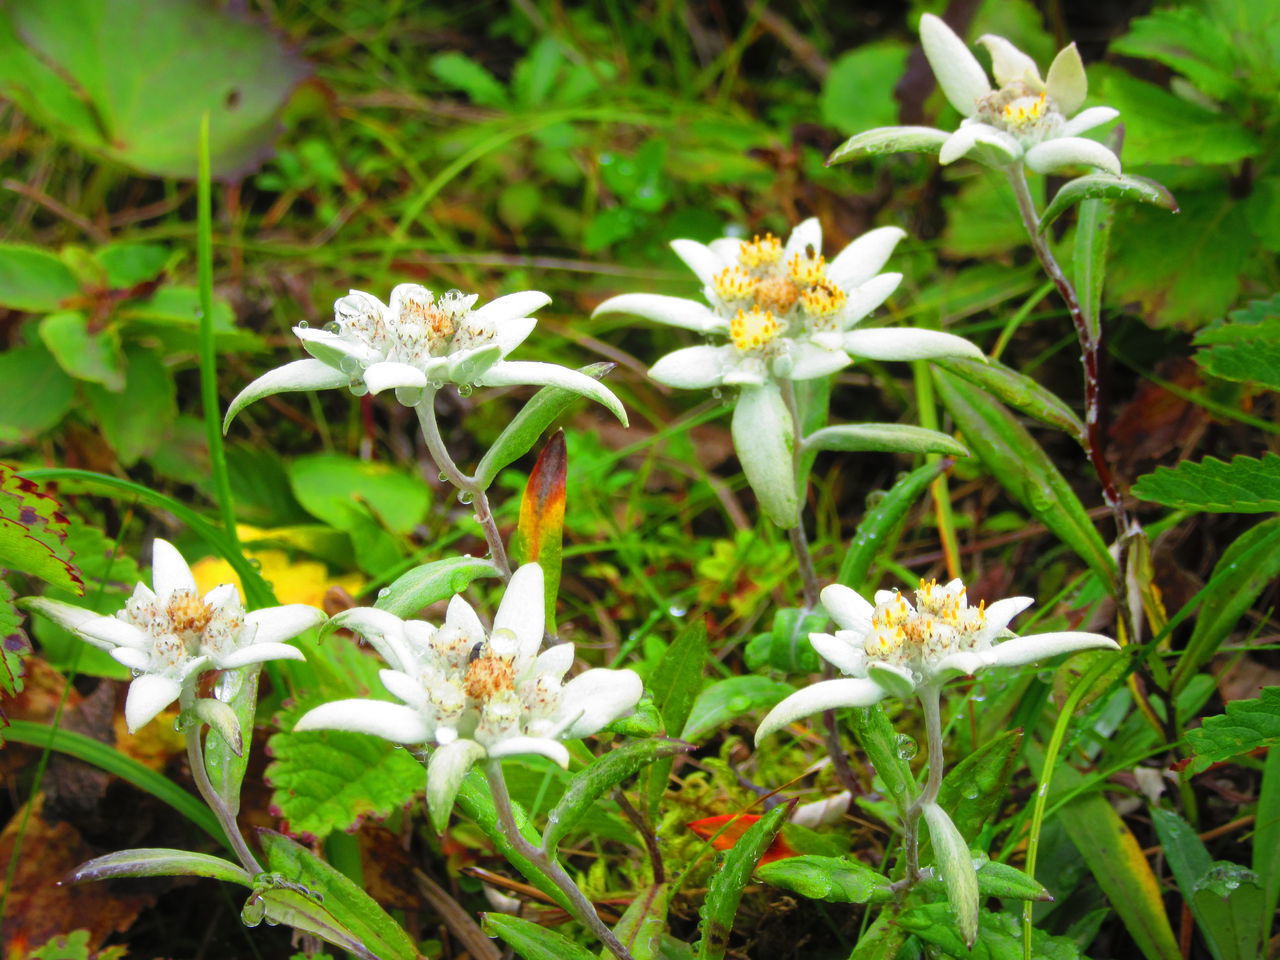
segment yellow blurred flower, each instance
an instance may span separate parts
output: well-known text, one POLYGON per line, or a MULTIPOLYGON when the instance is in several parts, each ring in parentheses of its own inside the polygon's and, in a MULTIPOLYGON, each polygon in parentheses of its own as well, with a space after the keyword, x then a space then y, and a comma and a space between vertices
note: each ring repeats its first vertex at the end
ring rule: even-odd
MULTIPOLYGON (((324 595, 330 587, 339 586, 354 595, 362 589, 366 581, 362 575, 355 573, 332 577, 323 563, 311 560, 291 560, 286 551, 267 549, 259 551, 248 551, 245 555, 250 561, 259 563, 262 576, 272 587, 281 604, 301 603, 324 609, 324 595)), ((192 565, 192 571, 201 594, 222 583, 234 583, 243 595, 243 589, 238 576, 227 561, 219 557, 207 557, 192 565)))

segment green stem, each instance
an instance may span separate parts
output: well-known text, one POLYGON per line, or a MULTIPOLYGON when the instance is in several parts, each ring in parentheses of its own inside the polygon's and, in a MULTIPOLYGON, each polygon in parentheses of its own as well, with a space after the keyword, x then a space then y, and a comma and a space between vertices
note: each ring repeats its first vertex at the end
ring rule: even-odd
MULTIPOLYGON (((233 850, 246 870, 255 876, 264 872, 240 830, 236 819, 209 779, 205 762, 202 740, 204 723, 196 721, 186 737, 188 759, 194 781, 200 794, 219 822, 233 850)), ((190 716, 195 694, 184 687, 180 700, 180 717, 190 716)))
MULTIPOLYGON (((820 586, 803 523, 803 508, 796 525, 789 530, 788 534, 802 579, 804 603, 807 613, 818 609, 820 602, 820 586)), ((780 383, 780 391, 792 422, 794 439, 793 452, 793 468, 797 479, 801 474, 803 456, 802 443, 803 432, 793 382, 784 378, 780 383)), ((807 501, 806 491, 801 491, 800 501, 802 505, 807 501)))
POLYGON ((529 841, 518 827, 500 761, 491 759, 484 766, 499 822, 513 846, 563 892, 575 908, 575 918, 590 930, 618 960, 633 960, 629 952, 599 917, 595 908, 556 860, 548 855, 545 850, 529 841))
POLYGON ((924 806, 936 802, 941 787, 944 763, 940 699, 940 686, 935 683, 930 683, 918 689, 917 694, 923 709, 927 740, 928 773, 925 787, 912 803, 907 812, 904 825, 906 858, 906 881, 909 886, 919 880, 919 822, 924 806))

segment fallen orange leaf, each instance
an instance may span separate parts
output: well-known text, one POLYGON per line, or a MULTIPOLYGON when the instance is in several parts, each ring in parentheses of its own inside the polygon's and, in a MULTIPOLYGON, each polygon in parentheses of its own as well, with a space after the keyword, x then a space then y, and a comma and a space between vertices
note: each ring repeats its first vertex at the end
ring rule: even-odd
MULTIPOLYGON (((688 824, 689 829, 704 839, 710 839, 713 847, 718 850, 730 850, 748 829, 761 818, 757 814, 726 814, 704 818, 688 824)), ((760 865, 799 855, 787 842, 780 831, 775 837, 771 845, 758 861, 760 865)))

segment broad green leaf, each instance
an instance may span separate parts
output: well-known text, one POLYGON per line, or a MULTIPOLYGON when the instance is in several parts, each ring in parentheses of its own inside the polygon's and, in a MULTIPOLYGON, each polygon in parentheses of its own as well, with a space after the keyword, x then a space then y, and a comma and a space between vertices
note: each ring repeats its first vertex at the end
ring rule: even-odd
POLYGON ((1197 333, 1194 343, 1200 348, 1194 356, 1197 363, 1205 370, 1215 376, 1234 381, 1251 383, 1274 390, 1280 390, 1280 294, 1267 300, 1252 302, 1247 309, 1231 312, 1228 321, 1203 328, 1197 333))
POLYGON ((275 831, 259 829, 256 835, 267 857, 267 867, 320 896, 326 910, 379 960, 418 960, 418 954, 412 940, 375 900, 350 879, 300 844, 275 831))
MULTIPOLYGON (((195 288, 166 284, 147 299, 126 301, 117 308, 115 317, 129 337, 144 337, 157 340, 168 349, 197 351, 201 311, 199 293, 195 288)), ((237 326, 232 308, 225 300, 215 298, 212 315, 215 341, 218 352, 266 351, 266 344, 258 334, 237 326)))
POLYGON ((107 244, 94 252, 94 259, 105 273, 107 284, 114 289, 129 288, 154 279, 163 271, 170 258, 170 249, 158 244, 124 242, 107 244))
POLYGON ((40 248, 3 242, 0 246, 0 306, 15 310, 34 312, 50 312, 58 310, 64 301, 80 294, 80 286, 71 270, 54 254, 40 248))
POLYGON ((686 741, 697 742, 730 721, 751 711, 771 707, 795 689, 791 685, 764 676, 744 675, 716 681, 702 690, 693 705, 680 737, 686 741))
POLYGON ((1264 892, 1256 874, 1234 863, 1219 861, 1212 864, 1196 882, 1190 901, 1215 960, 1253 960, 1264 955, 1264 946, 1272 928, 1271 918, 1263 914, 1264 892))
POLYGON ((265 919, 269 925, 283 925, 314 938, 334 945, 361 960, 385 960, 366 948, 359 938, 342 923, 333 912, 313 894, 286 886, 267 886, 262 891, 254 890, 241 910, 241 919, 246 927, 256 926, 265 919))
POLYGON ((545 849, 553 853, 562 839, 572 830, 603 796, 630 777, 652 763, 692 749, 691 745, 668 739, 647 739, 628 742, 601 755, 573 777, 558 803, 548 814, 543 840, 545 849))
POLYGON ((554 635, 556 605, 561 577, 567 470, 567 453, 563 430, 555 433, 543 448, 530 474, 521 503, 518 525, 510 544, 513 565, 537 562, 543 569, 545 588, 546 631, 554 635))
POLYGON ((888 910, 880 912, 873 923, 857 941, 848 960, 894 960, 898 957, 902 946, 908 935, 902 927, 895 922, 897 918, 888 910))
POLYGON ((464 556, 436 561, 414 568, 401 575, 379 594, 374 606, 402 617, 410 617, 430 605, 464 591, 473 580, 482 577, 498 577, 499 572, 492 562, 486 559, 464 556))
POLYGON ((322 838, 334 830, 351 829, 367 816, 384 817, 408 803, 425 788, 425 768, 409 753, 377 737, 342 731, 277 732, 269 739, 268 750, 274 758, 263 777, 273 789, 272 803, 291 834, 322 838))
POLYGON ((934 359, 930 362, 978 386, 1009 406, 1048 425, 1064 431, 1082 444, 1086 433, 1084 425, 1069 405, 1034 379, 1018 372, 995 359, 980 361, 969 358, 951 357, 934 359))
POLYGON ((6 465, 0 463, 0 569, 36 577, 55 587, 80 595, 84 593, 83 576, 72 560, 72 552, 66 544, 69 532, 69 521, 61 512, 61 503, 50 495, 42 492, 36 483, 16 474, 6 465))
POLYGON ((1078 177, 1069 181, 1059 189, 1040 217, 1038 231, 1043 232, 1064 213, 1073 206, 1087 200, 1117 200, 1154 205, 1175 213, 1179 209, 1171 192, 1161 184, 1148 178, 1132 175, 1114 175, 1107 173, 1094 173, 1078 177))
POLYGON ((927 824, 937 870, 941 875, 953 916, 967 945, 972 946, 977 938, 979 918, 979 896, 977 875, 967 842, 945 810, 935 803, 925 803, 922 808, 923 818, 927 824))
POLYGON ((596 960, 595 955, 580 945, 557 932, 532 921, 507 914, 490 912, 482 915, 481 927, 487 935, 499 937, 525 960, 596 960))
MULTIPOLYGON (((1017 868, 995 861, 986 860, 977 869, 977 880, 979 893, 984 897, 1041 901, 1049 901, 1053 899, 1046 887, 1017 868)), ((928 879, 923 882, 924 887, 942 890, 943 886, 942 881, 937 877, 928 879)))
POLYGON ((947 434, 917 426, 902 424, 861 423, 825 427, 806 437, 802 444, 803 451, 828 450, 851 452, 897 452, 917 454, 934 453, 967 458, 970 454, 966 447, 947 434))
POLYGON ((754 636, 748 643, 743 653, 749 670, 755 671, 768 667, 787 673, 811 673, 819 671, 822 663, 808 638, 809 633, 826 630, 829 620, 824 612, 807 612, 798 608, 785 608, 775 612, 771 631, 754 636))
POLYGON ((0 26, 0 86, 30 115, 82 147, 157 176, 192 178, 196 175, 196 135, 200 116, 210 114, 212 170, 220 178, 235 177, 258 165, 276 135, 283 104, 308 71, 303 62, 256 20, 193 0, 168 0, 160 5, 142 0, 115 0, 107 6, 92 0, 62 0, 54 5, 35 0, 18 0, 7 5, 0 26))
POLYGON ((462 91, 477 105, 492 107, 501 107, 508 104, 507 89, 484 67, 460 51, 451 50, 432 57, 429 62, 429 69, 434 76, 451 87, 462 91))
POLYGON ((1186 738, 1195 756, 1188 769, 1189 774, 1201 772, 1213 764, 1262 748, 1270 748, 1280 745, 1280 687, 1265 687, 1257 699, 1231 701, 1225 705, 1225 714, 1204 718, 1201 727, 1187 731, 1186 738))
POLYGON ((893 898, 890 881, 876 871, 853 859, 805 855, 778 860, 762 866, 757 871, 759 878, 770 884, 811 899, 842 903, 861 903, 884 902, 893 898))
POLYGON ((826 161, 828 166, 860 158, 900 152, 919 152, 936 154, 949 136, 948 132, 932 128, 913 126, 898 126, 877 128, 853 136, 834 151, 826 161))
POLYGON ((851 728, 856 739, 887 789, 890 798, 901 816, 905 814, 908 804, 917 792, 909 764, 902 754, 899 744, 899 737, 885 713, 883 705, 878 704, 868 708, 862 708, 851 711, 851 728))
POLYGON ((963 758, 946 773, 938 797, 938 804, 949 812, 957 828, 964 836, 976 836, 1001 807, 1012 776, 1019 764, 1022 729, 1006 731, 963 758))
MULTIPOLYGON (((1193 827, 1175 812, 1153 807, 1151 817, 1168 864, 1184 900, 1193 913, 1216 959, 1223 960, 1221 949, 1216 943, 1216 931, 1208 916, 1201 914, 1196 897, 1197 887, 1213 866, 1209 852, 1193 827)), ((1216 915, 1215 904, 1206 901, 1210 913, 1216 915)), ((1255 927, 1260 916, 1254 915, 1255 927)))
POLYGON ((216 879, 251 887, 254 879, 243 867, 231 861, 207 854, 174 849, 146 848, 119 851, 98 857, 81 864, 72 871, 68 878, 70 882, 77 883, 126 877, 189 876, 216 879))
MULTIPOLYGON (((906 910, 896 918, 900 926, 926 943, 939 949, 945 956, 975 960, 1024 960, 1023 933, 1018 919, 1012 914, 981 910, 979 914, 979 935, 971 950, 967 948, 946 903, 932 903, 906 910)), ((1036 960, 1086 960, 1072 941, 1064 937, 1051 936, 1033 927, 1031 955, 1036 960)))
MULTIPOLYGON (((646 686, 653 695, 655 704, 662 719, 664 731, 668 734, 684 729, 703 680, 703 674, 709 654, 706 623, 700 619, 685 624, 646 680, 646 686)), ((663 759, 650 767, 648 793, 651 813, 655 815, 672 768, 671 759, 663 759)))
POLYGON ((1241 77, 1237 72, 1237 59, 1230 35, 1204 11, 1191 7, 1177 7, 1172 9, 1157 10, 1131 21, 1127 33, 1110 44, 1111 49, 1125 55, 1156 60, 1183 74, 1202 92, 1215 99, 1224 100, 1241 94, 1241 77))
POLYGON ((75 392, 75 381, 65 373, 42 342, 0 351, 0 381, 11 395, 24 398, 24 402, 0 404, 0 443, 28 445, 41 434, 55 426, 72 409, 75 392))
POLYGON ((1138 479, 1133 488, 1134 494, 1140 498, 1183 509, 1217 512, 1256 513, 1280 511, 1280 456, 1267 452, 1259 459, 1241 455, 1233 457, 1230 464, 1210 456, 1199 462, 1183 461, 1173 468, 1162 466, 1138 479))
POLYGON ((908 45, 898 40, 885 40, 861 44, 835 61, 823 83, 820 105, 823 124, 847 136, 861 131, 893 124, 898 118, 899 106, 893 95, 910 51, 908 45))
POLYGON ((420 477, 397 469, 383 462, 367 461, 335 454, 318 454, 298 458, 290 466, 290 478, 293 491, 300 504, 312 515, 340 529, 349 529, 356 518, 367 518, 370 513, 389 530, 401 534, 410 533, 425 517, 430 498, 428 487, 420 477))
POLYGON ((844 556, 837 578, 838 582, 859 591, 868 590, 872 585, 866 580, 876 557, 883 551, 891 551, 907 513, 938 476, 951 465, 946 459, 931 463, 927 463, 900 477, 864 515, 844 556))
POLYGON ((705 900, 700 911, 701 922, 700 927, 701 935, 698 945, 698 960, 718 960, 725 955, 741 896, 761 856, 768 850, 790 810, 789 805, 779 805, 763 816, 744 832, 732 848, 723 854, 711 879, 705 900))
POLYGON ((1000 404, 984 392, 935 367, 934 373, 940 396, 964 438, 997 481, 1089 565, 1104 583, 1111 584, 1115 581, 1114 561, 1083 505, 1057 467, 1024 427, 1000 404))
MULTIPOLYGON (((476 469, 475 478, 482 488, 487 488, 503 468, 529 451, 550 424, 576 400, 581 398, 580 394, 563 388, 548 386, 537 391, 512 419, 482 458, 476 469)), ((598 379, 605 377, 617 365, 607 362, 599 362, 579 368, 579 372, 598 379)))
MULTIPOLYGON (((635 960, 656 960, 660 957, 663 935, 666 929, 671 889, 668 884, 662 883, 648 887, 635 897, 613 929, 614 934, 635 960)), ((607 949, 602 951, 599 960, 610 960, 611 955, 607 949)))
POLYGON ((42 341, 66 373, 76 379, 100 384, 107 389, 116 392, 123 390, 125 384, 124 361, 118 332, 113 327, 93 328, 85 314, 78 310, 63 310, 44 317, 39 323, 37 328, 42 341))
POLYGON ((139 347, 125 349, 125 383, 122 391, 114 392, 96 384, 86 383, 83 388, 89 409, 122 466, 129 467, 169 442, 172 428, 177 416, 176 388, 172 376, 154 351, 139 347), (146 411, 146 416, 140 416, 138 411, 146 411))

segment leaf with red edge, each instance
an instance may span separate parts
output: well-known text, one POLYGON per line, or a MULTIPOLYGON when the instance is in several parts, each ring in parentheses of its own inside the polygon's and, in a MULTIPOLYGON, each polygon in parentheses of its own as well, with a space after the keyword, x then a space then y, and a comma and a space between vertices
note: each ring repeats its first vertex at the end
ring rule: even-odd
MULTIPOLYGON (((761 815, 747 814, 724 814, 705 818, 689 823, 688 828, 699 837, 709 840, 716 850, 728 850, 733 848, 746 831, 761 819, 761 815)), ((800 856, 799 852, 792 848, 780 831, 774 838, 770 846, 757 862, 761 865, 790 857, 800 856)))
POLYGON ((512 560, 519 564, 536 562, 543 568, 546 599, 546 619, 548 632, 555 633, 555 602, 561 577, 567 470, 567 452, 563 430, 557 430, 542 450, 528 480, 521 505, 519 522, 511 544, 512 560))
POLYGON ((61 505, 55 498, 41 491, 35 483, 19 476, 8 466, 0 464, 0 569, 32 575, 54 586, 82 595, 84 591, 82 579, 76 566, 71 562, 72 552, 66 545, 69 522, 60 509, 61 505))

